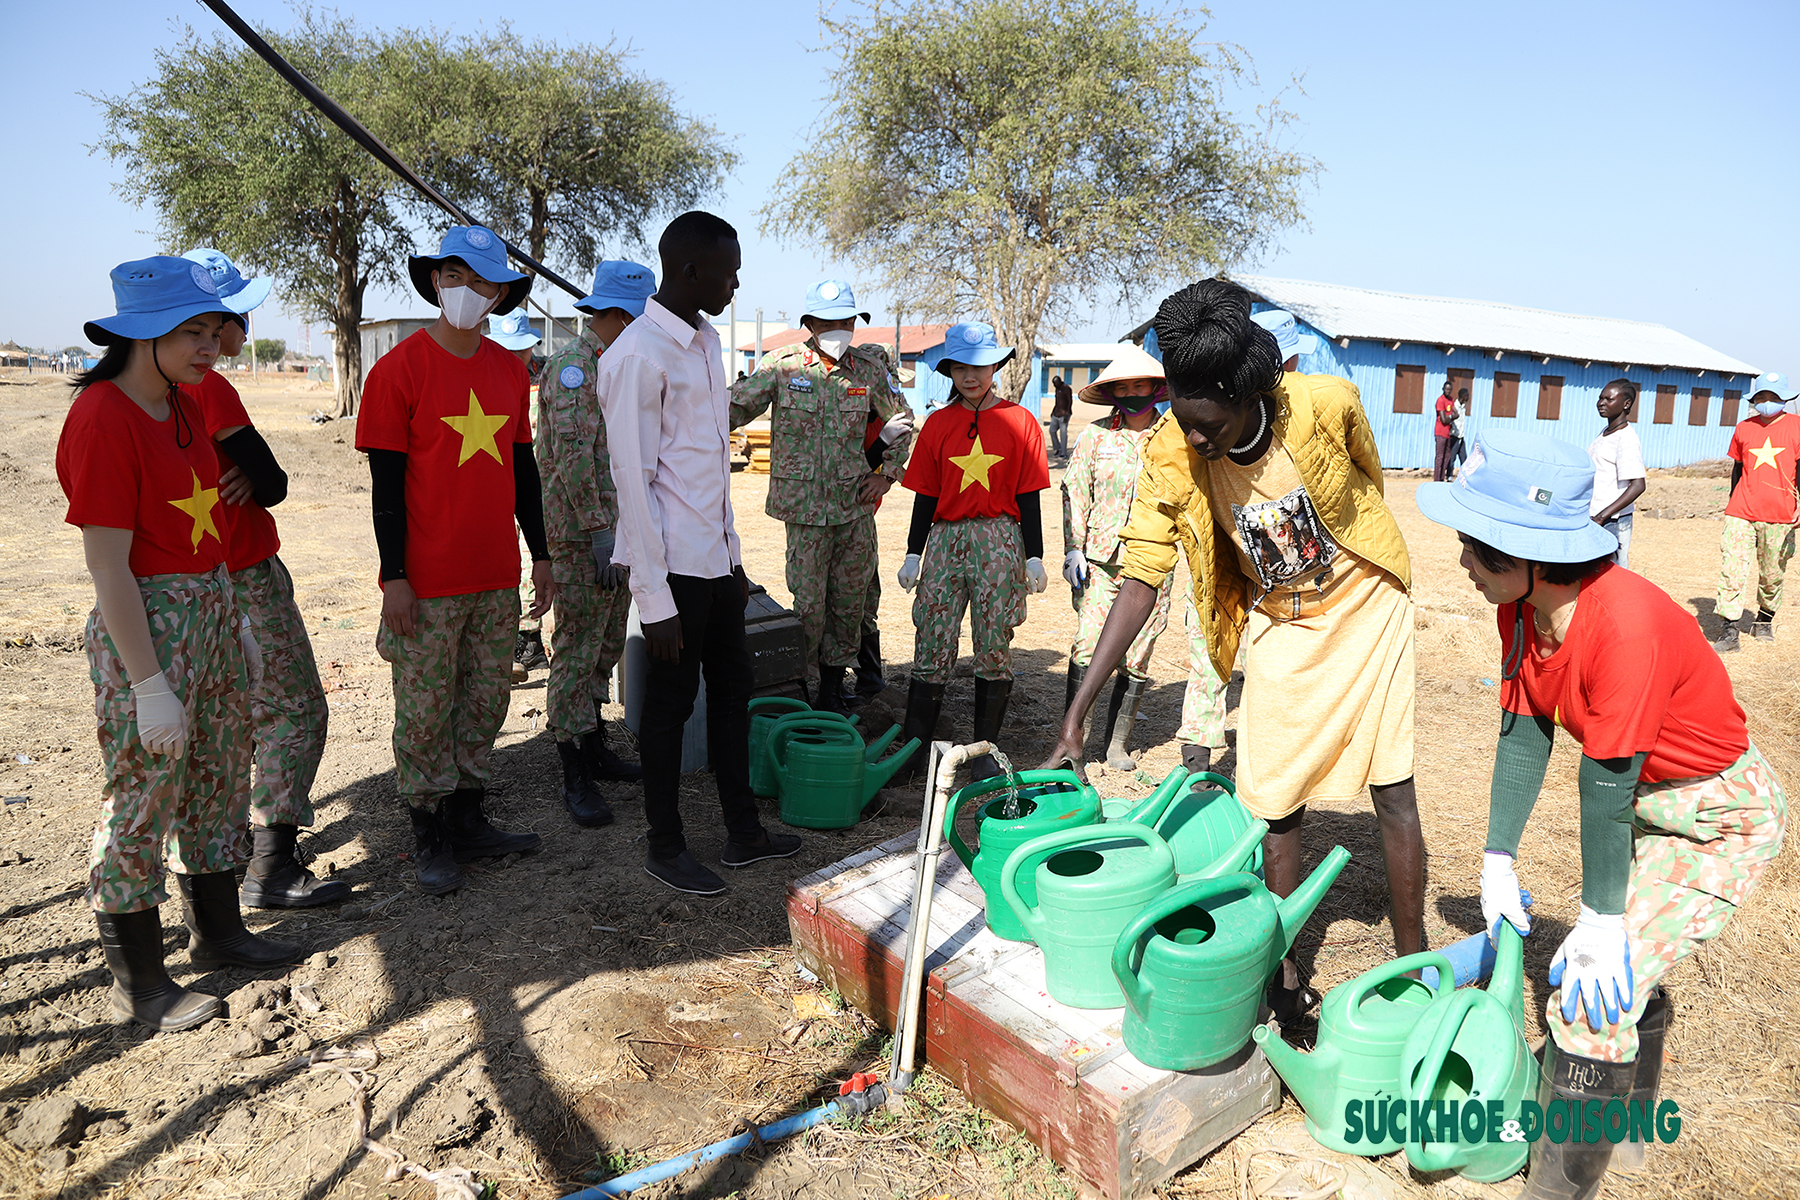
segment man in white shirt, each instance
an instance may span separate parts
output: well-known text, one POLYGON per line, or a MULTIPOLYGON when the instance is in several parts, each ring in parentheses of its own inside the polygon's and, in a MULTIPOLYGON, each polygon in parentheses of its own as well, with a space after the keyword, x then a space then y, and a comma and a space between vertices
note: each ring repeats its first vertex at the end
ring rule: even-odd
POLYGON ((1637 384, 1622 377, 1603 386, 1597 402, 1597 412, 1608 423, 1604 431, 1587 448, 1596 470, 1590 506, 1591 519, 1618 537, 1618 548, 1613 561, 1629 570, 1628 556, 1635 502, 1647 485, 1640 441, 1628 418, 1638 396, 1637 384))
POLYGON ((728 834, 720 862, 733 868, 798 852, 800 838, 763 829, 749 782, 747 706, 754 683, 743 623, 748 594, 730 498, 729 403, 718 335, 699 314, 721 314, 736 291, 741 252, 734 228, 709 212, 693 211, 671 221, 659 241, 663 285, 600 361, 596 384, 608 432, 619 513, 613 562, 628 567, 648 651, 648 674, 639 733, 648 839, 647 873, 677 890, 700 895, 721 894, 727 885, 687 851, 678 804, 682 734, 705 670, 709 756, 728 834))

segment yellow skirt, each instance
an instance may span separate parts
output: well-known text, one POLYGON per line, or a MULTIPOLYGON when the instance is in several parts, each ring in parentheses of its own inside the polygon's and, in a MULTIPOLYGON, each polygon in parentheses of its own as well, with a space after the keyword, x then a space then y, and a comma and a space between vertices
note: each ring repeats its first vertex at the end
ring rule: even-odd
POLYGON ((1280 818, 1311 802, 1354 799, 1369 786, 1395 784, 1414 775, 1415 662, 1413 600, 1391 575, 1365 563, 1320 601, 1302 602, 1295 616, 1291 594, 1272 597, 1249 614, 1247 655, 1237 745, 1239 798, 1254 815, 1267 821, 1280 818))

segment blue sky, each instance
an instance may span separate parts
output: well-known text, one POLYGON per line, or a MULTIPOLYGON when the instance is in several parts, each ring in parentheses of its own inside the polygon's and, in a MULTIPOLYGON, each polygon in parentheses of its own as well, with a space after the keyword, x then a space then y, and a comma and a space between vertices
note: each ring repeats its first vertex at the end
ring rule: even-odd
MULTIPOLYGON (((1261 80, 1240 95, 1246 108, 1281 89, 1298 118, 1286 140, 1324 165, 1306 204, 1309 220, 1249 271, 1407 292, 1483 299, 1663 323, 1765 369, 1800 370, 1794 194, 1800 182, 1800 106, 1793 96, 1800 7, 1791 3, 1516 3, 1505 5, 1219 2, 1202 37, 1244 46, 1261 80)), ((208 33, 222 25, 199 3, 100 2, 73 8, 32 4, 11 15, 0 53, 0 110, 9 115, 7 185, 0 189, 0 339, 54 347, 79 341, 81 321, 112 310, 106 274, 115 263, 155 251, 154 214, 129 207, 110 192, 111 164, 84 149, 98 138, 99 113, 80 91, 119 92, 149 77, 154 47, 173 42, 178 21, 208 33)), ((671 5, 480 5, 461 1, 365 0, 344 9, 368 26, 432 25, 456 33, 488 26, 502 12, 524 36, 630 44, 636 69, 667 81, 681 106, 731 135, 744 162, 713 207, 739 227, 746 248, 738 315, 794 313, 811 279, 850 269, 807 246, 785 246, 759 236, 755 217, 812 124, 833 62, 818 49, 817 5, 799 0, 671 5)), ((1109 340, 1149 313, 1097 305, 1063 335, 1069 340, 1109 340)), ((291 11, 277 0, 240 0, 236 8, 255 24, 286 26, 291 11)), ((258 335, 298 338, 297 322, 278 311, 279 294, 259 312, 258 335)), ((415 311, 420 303, 399 294, 372 294, 366 308, 374 317, 415 311)), ((884 321, 884 296, 860 297, 884 321)))

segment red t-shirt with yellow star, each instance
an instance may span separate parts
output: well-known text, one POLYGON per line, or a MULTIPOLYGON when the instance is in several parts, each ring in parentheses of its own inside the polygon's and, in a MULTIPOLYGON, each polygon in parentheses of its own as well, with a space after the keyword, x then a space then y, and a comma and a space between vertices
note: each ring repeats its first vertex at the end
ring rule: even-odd
MULTIPOLYGON (((280 543, 274 518, 267 510, 251 499, 244 504, 223 504, 220 509, 227 532, 227 566, 233 573, 262 562, 278 551, 280 543)), ((192 388, 182 387, 181 391, 195 402, 201 413, 202 428, 207 439, 213 441, 221 475, 233 466, 229 456, 214 438, 221 429, 252 425, 238 392, 217 370, 207 372, 200 384, 192 388)))
POLYGON ((916 441, 902 483, 909 491, 937 497, 936 520, 950 521, 979 517, 1009 516, 1018 520, 1017 494, 1047 490, 1050 482, 1042 429, 1036 418, 1016 403, 1004 401, 977 414, 957 401, 938 409, 928 417, 916 441))
POLYGON ((169 417, 158 422, 109 380, 89 386, 72 403, 60 435, 56 457, 57 477, 70 503, 65 519, 69 524, 133 530, 128 566, 134 575, 195 574, 212 570, 225 560, 224 529, 218 492, 219 464, 191 399, 176 393, 169 417))
POLYGON ((518 588, 521 566, 514 520, 513 445, 530 443, 528 374, 518 357, 484 337, 471 359, 457 358, 422 329, 393 348, 370 369, 357 417, 356 448, 390 450, 406 453, 407 577, 419 598, 518 588))
POLYGON ((1792 524, 1796 518, 1796 465, 1800 458, 1800 416, 1784 413, 1766 425, 1754 417, 1736 425, 1728 450, 1728 456, 1742 465, 1742 474, 1724 509, 1725 514, 1747 521, 1763 523, 1792 524))

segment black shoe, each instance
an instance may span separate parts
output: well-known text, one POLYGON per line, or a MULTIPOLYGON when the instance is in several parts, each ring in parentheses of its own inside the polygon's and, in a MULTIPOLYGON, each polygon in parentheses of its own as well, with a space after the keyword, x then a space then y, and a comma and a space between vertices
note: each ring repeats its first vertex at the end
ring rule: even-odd
POLYGON ((1749 619, 1747 613, 1743 619, 1727 622, 1719 639, 1711 643, 1713 649, 1720 653, 1734 652, 1739 650, 1740 621, 1749 619))
POLYGON ((645 864, 646 872, 659 881, 676 890, 690 894, 706 896, 719 895, 727 890, 727 885, 714 873, 697 862, 689 851, 685 849, 672 859, 659 859, 652 854, 647 856, 645 864))
POLYGON ((1265 1001, 1284 1031, 1288 1030, 1303 1019, 1320 1003, 1321 996, 1302 981, 1291 988, 1287 987, 1284 980, 1287 959, 1282 961, 1265 989, 1265 1001))
POLYGON ((246 906, 264 908, 308 908, 348 899, 351 893, 350 885, 342 881, 320 881, 296 858, 297 827, 291 824, 251 827, 253 855, 239 893, 239 900, 246 906))
POLYGON ((815 705, 818 710, 847 716, 848 710, 844 695, 844 680, 847 668, 819 663, 819 684, 815 705))
POLYGON ((887 687, 882 670, 879 630, 873 630, 862 635, 855 670, 855 696, 866 698, 878 694, 887 687))
POLYGON ((516 638, 514 660, 528 670, 547 668, 549 664, 543 643, 541 630, 521 630, 516 638))
POLYGON ((721 854, 721 864, 729 868, 741 868, 763 860, 791 857, 802 848, 802 839, 796 835, 765 832, 762 842, 757 844, 743 844, 728 840, 721 854))
POLYGON ((1197 777, 1211 769, 1212 749, 1209 747, 1185 743, 1182 747, 1182 763, 1191 777, 1196 777, 1193 788, 1210 787, 1203 781, 1199 781, 1197 777))
POLYGON ((640 763, 620 759, 606 744, 603 725, 583 735, 580 744, 589 778, 596 781, 619 782, 639 782, 643 777, 640 763))
POLYGON ((1133 679, 1122 671, 1117 676, 1112 699, 1109 703, 1107 761, 1109 769, 1124 771, 1136 770, 1137 763, 1127 750, 1128 740, 1134 727, 1142 697, 1148 681, 1143 679, 1133 679))
MULTIPOLYGON (((1656 1109, 1667 1030, 1672 1021, 1672 1007, 1667 990, 1657 985, 1636 1025, 1640 1044, 1628 1105, 1628 1111, 1637 1111, 1641 1103, 1652 1114, 1656 1109)), ((1628 1140, 1616 1144, 1610 1168, 1616 1173, 1635 1174, 1643 1172, 1651 1142, 1628 1140)))
POLYGON ((158 909, 154 907, 139 912, 118 914, 95 913, 104 958, 115 982, 109 993, 113 1011, 122 1018, 137 1021, 159 1031, 171 1032, 189 1029, 224 1013, 220 999, 184 989, 170 979, 165 969, 162 931, 158 909))
POLYGON ((306 951, 297 944, 263 938, 249 932, 243 924, 235 872, 227 871, 204 875, 175 875, 186 906, 186 921, 191 934, 189 956, 194 966, 205 971, 224 965, 264 968, 295 963, 305 957, 306 951))
MULTIPOLYGON (((1597 1142, 1577 1142, 1572 1137, 1559 1144, 1546 1133, 1531 1144, 1527 1184, 1517 1200, 1590 1200, 1598 1191, 1613 1156, 1614 1144, 1601 1136, 1597 1142)), ((1547 1116, 1552 1098, 1562 1099, 1579 1112, 1589 1099, 1603 1104, 1614 1096, 1624 1097, 1631 1091, 1637 1062, 1611 1063, 1570 1054, 1562 1050, 1551 1038, 1545 1043, 1543 1068, 1536 1100, 1547 1116)))
POLYGON ((581 827, 601 827, 612 823, 615 818, 611 808, 597 790, 589 775, 582 747, 573 742, 559 741, 556 743, 563 772, 562 803, 572 820, 581 827))
MULTIPOLYGON (((990 680, 977 677, 974 684, 973 736, 976 742, 986 741, 997 746, 1012 686, 1012 680, 990 680)), ((969 762, 972 782, 1000 775, 1001 771, 996 761, 988 755, 981 755, 969 762)))
POLYGON ((1751 631, 1752 635, 1756 640, 1775 641, 1772 625, 1772 614, 1766 619, 1759 615, 1756 620, 1752 622, 1751 631))
POLYGON ((455 859, 439 813, 431 807, 411 806, 409 812, 415 836, 414 862, 417 880, 422 892, 428 895, 440 895, 459 889, 466 880, 455 859))
POLYGON ((917 737, 920 744, 910 760, 897 771, 892 781, 895 786, 913 782, 929 765, 930 747, 941 710, 945 689, 945 684, 923 682, 915 678, 910 682, 905 716, 902 731, 898 739, 903 744, 917 737))
POLYGON ((439 802, 439 814, 455 860, 460 863, 482 858, 533 852, 541 848, 542 838, 536 833, 508 833, 495 828, 483 813, 484 789, 464 787, 445 797, 439 802))

